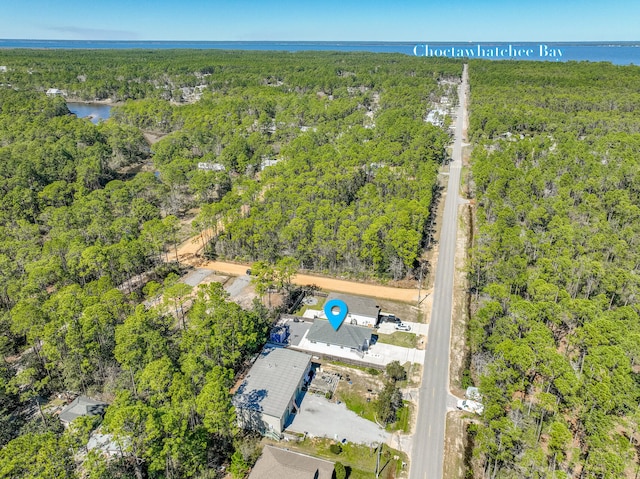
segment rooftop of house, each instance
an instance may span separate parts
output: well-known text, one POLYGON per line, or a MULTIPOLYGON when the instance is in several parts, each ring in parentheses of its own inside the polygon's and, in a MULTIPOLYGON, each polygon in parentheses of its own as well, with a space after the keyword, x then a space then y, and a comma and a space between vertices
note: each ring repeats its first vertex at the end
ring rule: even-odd
POLYGON ((66 423, 70 423, 75 419, 82 416, 86 416, 103 415, 108 404, 91 399, 85 396, 78 396, 60 412, 59 416, 60 420, 66 423))
POLYGON ((233 398, 235 408, 258 410, 265 414, 275 417, 282 417, 286 410, 297 388, 311 361, 311 355, 287 349, 274 347, 265 347, 236 392, 233 398))
POLYGON ((126 438, 122 439, 117 439, 111 434, 105 434, 96 430, 91 433, 89 440, 86 446, 87 450, 90 451, 95 450, 110 457, 113 456, 119 456, 124 455, 126 450, 130 447, 130 440, 126 438))
POLYGON ((263 449, 262 454, 256 463, 251 472, 248 479, 331 479, 333 474, 334 466, 332 462, 315 458, 307 455, 282 449, 267 445, 263 449))
POLYGON ((224 165, 220 163, 200 162, 198 164, 198 169, 204 170, 217 171, 225 171, 226 169, 224 165))
POLYGON ((365 327, 348 324, 345 321, 336 332, 328 321, 317 319, 312 325, 307 334, 307 339, 312 342, 321 343, 345 347, 353 349, 361 349, 366 341, 370 341, 372 333, 372 329, 365 327))
POLYGON ((376 303, 375 299, 350 295, 346 294, 336 293, 331 292, 327 298, 327 302, 336 299, 343 301, 347 304, 349 313, 364 316, 371 317, 377 319, 380 311, 380 307, 376 303))

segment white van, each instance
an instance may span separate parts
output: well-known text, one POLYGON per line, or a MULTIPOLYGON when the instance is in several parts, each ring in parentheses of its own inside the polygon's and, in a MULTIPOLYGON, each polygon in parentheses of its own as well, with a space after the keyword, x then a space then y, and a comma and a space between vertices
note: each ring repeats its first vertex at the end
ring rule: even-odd
POLYGON ((484 408, 482 404, 476 401, 466 399, 464 400, 457 400, 457 408, 464 411, 473 413, 481 415, 483 412, 484 408))

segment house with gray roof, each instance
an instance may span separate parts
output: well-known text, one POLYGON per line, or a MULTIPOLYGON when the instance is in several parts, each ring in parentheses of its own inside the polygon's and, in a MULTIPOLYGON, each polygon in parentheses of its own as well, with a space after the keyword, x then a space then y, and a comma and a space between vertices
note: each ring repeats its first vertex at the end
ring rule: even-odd
POLYGON ((362 353, 368 349, 371 341, 372 330, 367 327, 359 326, 343 323, 338 330, 334 330, 329 322, 321 319, 316 319, 306 335, 306 339, 313 343, 323 344, 332 348, 353 350, 357 352, 362 353))
POLYGON ((376 303, 375 299, 332 292, 327 296, 327 302, 336 299, 343 301, 348 306, 348 313, 344 322, 356 325, 374 327, 378 324, 379 316, 381 308, 376 303))
POLYGON ((46 91, 46 95, 51 97, 58 96, 63 96, 64 94, 65 93, 61 90, 56 88, 50 88, 46 91))
POLYGON ((262 454, 254 466, 248 479, 332 479, 334 468, 334 463, 303 454, 266 445, 263 449, 262 454))
POLYGON ((256 430, 264 435, 273 436, 279 438, 291 414, 298 409, 303 386, 310 380, 311 356, 305 353, 277 347, 266 346, 251 368, 233 397, 238 423, 241 428, 256 430))
POLYGON ((96 401, 85 396, 77 396, 71 403, 61 410, 59 417, 62 423, 67 426, 75 419, 82 416, 89 416, 104 415, 106 409, 108 404, 98 401, 96 401))

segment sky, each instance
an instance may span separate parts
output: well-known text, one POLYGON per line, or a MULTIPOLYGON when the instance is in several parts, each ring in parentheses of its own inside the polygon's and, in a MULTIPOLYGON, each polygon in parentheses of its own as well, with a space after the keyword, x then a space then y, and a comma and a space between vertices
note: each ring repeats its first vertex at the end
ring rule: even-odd
POLYGON ((408 41, 412 42, 481 41, 640 41, 640 3, 636 0, 612 0, 608 2, 589 0, 540 0, 430 1, 398 0, 394 2, 329 0, 314 2, 283 0, 279 1, 155 0, 4 0, 0 15, 0 38, 9 39, 241 41, 279 40, 296 41, 408 41))

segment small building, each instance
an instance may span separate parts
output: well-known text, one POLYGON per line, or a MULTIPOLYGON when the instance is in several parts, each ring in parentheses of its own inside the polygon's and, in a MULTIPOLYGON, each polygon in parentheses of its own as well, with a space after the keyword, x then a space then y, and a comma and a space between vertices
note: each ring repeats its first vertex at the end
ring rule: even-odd
POLYGON ((432 124, 436 126, 444 126, 444 120, 446 116, 447 111, 441 108, 437 107, 434 109, 429 111, 428 115, 425 119, 425 121, 432 124))
POLYGON ((199 162, 198 165, 198 169, 208 171, 226 171, 225 166, 220 163, 199 162))
POLYGON ((78 396, 60 412, 59 417, 61 421, 66 427, 75 419, 82 416, 103 416, 108 405, 108 404, 91 399, 85 396, 78 396))
POLYGON ((374 327, 378 324, 380 311, 381 308, 377 305, 375 299, 331 292, 327 298, 327 302, 336 299, 343 301, 348 306, 348 313, 343 324, 350 323, 354 325, 374 327))
POLYGON ((311 356, 304 353, 282 348, 267 346, 263 350, 240 385, 233 398, 233 403, 236 409, 238 424, 241 428, 255 430, 264 435, 275 437, 279 439, 291 414, 298 409, 303 386, 310 380, 311 356))
POLYGON ((248 479, 332 479, 334 468, 334 463, 303 454, 267 445, 263 448, 262 454, 254 466, 248 479))
POLYGON ((261 171, 265 170, 267 168, 275 165, 281 160, 277 159, 274 159, 266 158, 262 160, 260 167, 261 171))
POLYGON ((64 94, 65 93, 61 90, 56 88, 50 88, 46 91, 46 95, 51 97, 56 96, 63 96, 64 94))
POLYGON ((372 331, 370 328, 343 323, 336 332, 328 321, 317 319, 312 325, 307 334, 306 339, 313 343, 323 344, 331 348, 352 350, 359 353, 364 353, 369 347, 371 340, 372 331))
POLYGON ((97 430, 92 432, 86 445, 87 451, 94 451, 102 456, 106 458, 119 457, 125 457, 130 446, 130 440, 118 440, 111 434, 106 434, 97 430))

